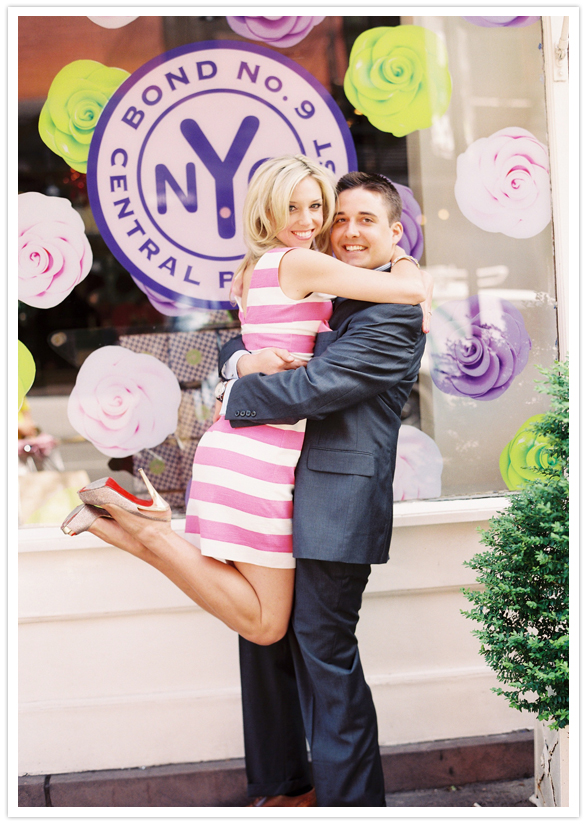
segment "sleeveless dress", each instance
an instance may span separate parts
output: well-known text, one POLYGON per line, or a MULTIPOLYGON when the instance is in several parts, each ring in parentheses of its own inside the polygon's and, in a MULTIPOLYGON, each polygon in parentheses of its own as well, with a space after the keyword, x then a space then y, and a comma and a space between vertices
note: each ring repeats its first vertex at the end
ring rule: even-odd
MULTIPOLYGON (((293 425, 261 425, 235 429, 222 417, 204 433, 195 453, 192 479, 186 513, 186 539, 200 548, 203 555, 225 560, 240 561, 274 568, 292 568, 296 565, 292 552, 292 524, 294 473, 302 447, 306 421, 302 420, 293 425)), ((280 260, 290 249, 278 248, 264 254, 254 268, 247 298, 247 310, 239 312, 244 346, 251 352, 270 346, 282 347, 306 361, 312 357, 317 332, 325 330, 333 309, 330 297, 314 293, 301 300, 288 298, 279 286, 278 271, 280 260)))

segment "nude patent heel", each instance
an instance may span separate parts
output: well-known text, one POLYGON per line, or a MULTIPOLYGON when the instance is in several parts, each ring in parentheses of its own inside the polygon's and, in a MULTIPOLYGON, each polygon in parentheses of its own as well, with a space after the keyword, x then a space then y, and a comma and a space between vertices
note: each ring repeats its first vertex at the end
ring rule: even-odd
POLYGON ((76 507, 66 518, 61 525, 61 529, 64 534, 74 536, 86 531, 91 527, 95 520, 102 517, 107 518, 112 518, 108 512, 98 507, 85 504, 81 504, 76 507))
POLYGON ((138 469, 149 493, 151 500, 139 499, 121 487, 110 477, 100 479, 87 485, 77 492, 81 499, 85 503, 103 507, 108 504, 115 505, 128 512, 150 519, 169 521, 171 517, 171 510, 167 502, 159 495, 142 469, 138 469))

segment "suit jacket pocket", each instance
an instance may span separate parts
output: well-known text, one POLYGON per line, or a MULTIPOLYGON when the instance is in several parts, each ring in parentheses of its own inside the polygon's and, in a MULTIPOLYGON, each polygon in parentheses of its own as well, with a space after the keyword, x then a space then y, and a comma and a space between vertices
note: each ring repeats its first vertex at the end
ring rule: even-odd
POLYGON ((311 448, 308 452, 307 463, 308 469, 321 472, 350 475, 373 476, 375 468, 374 457, 371 453, 354 451, 316 448, 311 448))

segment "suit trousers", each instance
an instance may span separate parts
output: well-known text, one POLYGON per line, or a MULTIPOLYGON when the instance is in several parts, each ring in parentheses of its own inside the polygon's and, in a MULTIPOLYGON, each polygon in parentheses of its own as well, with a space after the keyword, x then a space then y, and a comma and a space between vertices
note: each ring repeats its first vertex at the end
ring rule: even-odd
POLYGON ((292 793, 314 782, 318 806, 385 807, 384 781, 378 742, 377 720, 371 692, 364 678, 355 632, 364 591, 370 572, 370 565, 298 558, 297 563, 293 611, 287 635, 279 643, 260 647, 241 638, 239 642, 248 793, 252 796, 292 793), (309 744, 312 759, 311 770, 307 759, 306 738, 309 744))

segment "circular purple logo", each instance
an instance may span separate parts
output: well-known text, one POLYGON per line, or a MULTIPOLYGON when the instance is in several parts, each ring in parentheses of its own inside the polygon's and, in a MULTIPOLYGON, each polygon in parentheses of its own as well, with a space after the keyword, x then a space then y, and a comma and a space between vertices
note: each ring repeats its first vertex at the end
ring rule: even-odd
POLYGON ((230 308, 229 292, 232 278, 245 249, 242 237, 242 206, 250 178, 258 166, 268 158, 287 153, 305 154, 331 170, 336 177, 356 168, 356 155, 348 126, 336 102, 312 75, 288 58, 260 46, 229 41, 212 41, 190 44, 165 53, 145 64, 123 83, 102 112, 91 143, 87 175, 91 206, 99 229, 113 254, 139 282, 163 298, 185 305, 211 309, 230 308))

